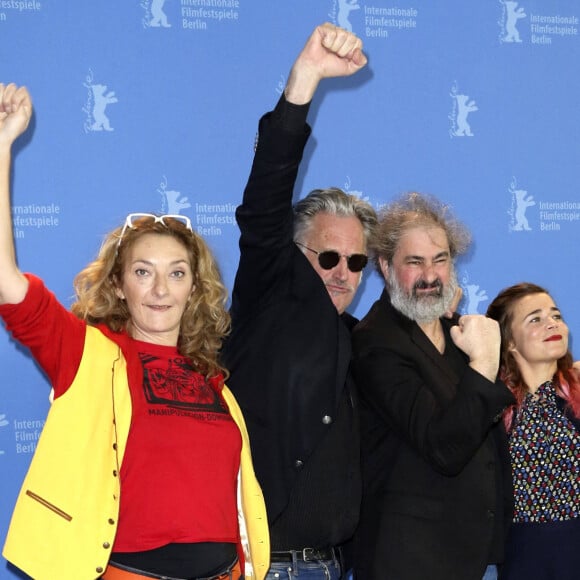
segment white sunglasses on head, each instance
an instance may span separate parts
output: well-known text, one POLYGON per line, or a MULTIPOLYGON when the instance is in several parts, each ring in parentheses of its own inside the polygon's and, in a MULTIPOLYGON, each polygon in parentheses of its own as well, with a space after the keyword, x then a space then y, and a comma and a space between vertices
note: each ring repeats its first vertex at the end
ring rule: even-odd
POLYGON ((175 220, 183 224, 189 231, 193 231, 190 218, 184 215, 172 214, 167 214, 159 216, 147 213, 130 213, 126 218, 117 243, 117 249, 118 249, 125 234, 127 228, 134 229, 136 226, 135 221, 148 218, 153 220, 154 223, 161 223, 168 228, 168 224, 163 220, 170 219, 175 220))

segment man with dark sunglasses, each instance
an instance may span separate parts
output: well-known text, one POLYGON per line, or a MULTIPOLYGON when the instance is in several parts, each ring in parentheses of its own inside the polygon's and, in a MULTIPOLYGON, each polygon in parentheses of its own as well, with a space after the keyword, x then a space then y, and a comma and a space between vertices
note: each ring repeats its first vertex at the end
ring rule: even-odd
POLYGON ((362 271, 368 262, 368 256, 365 254, 358 254, 344 255, 334 250, 318 251, 311 248, 300 242, 296 241, 295 244, 317 255, 318 259, 318 263, 323 270, 330 270, 337 266, 343 256, 346 260, 347 266, 350 271, 356 273, 362 271))
POLYGON ((233 330, 224 350, 224 363, 232 373, 228 383, 242 407, 250 436, 254 465, 265 496, 271 536, 271 569, 266 579, 294 577, 297 573, 310 579, 337 580, 345 575, 342 545, 352 537, 358 521, 361 487, 358 422, 354 389, 349 372, 351 349, 350 330, 356 320, 346 312, 358 288, 367 259, 367 246, 376 225, 376 214, 369 204, 336 188, 313 191, 292 208, 293 191, 302 154, 311 131, 305 120, 318 83, 324 78, 353 75, 366 64, 361 41, 355 35, 328 23, 317 27, 294 63, 284 92, 274 111, 261 118, 255 157, 244 197, 236 215, 241 232, 240 245, 241 254, 232 297, 233 330))

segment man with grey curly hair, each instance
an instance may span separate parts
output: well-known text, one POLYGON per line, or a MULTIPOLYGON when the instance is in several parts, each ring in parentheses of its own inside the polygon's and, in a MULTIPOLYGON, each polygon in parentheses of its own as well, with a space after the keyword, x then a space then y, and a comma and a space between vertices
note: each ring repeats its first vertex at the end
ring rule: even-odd
POLYGON ((385 282, 385 291, 353 333, 353 370, 361 397, 361 441, 364 491, 355 552, 356 580, 391 578, 401 580, 496 579, 498 564, 502 562, 504 539, 511 515, 511 479, 505 432, 499 417, 513 399, 505 385, 497 380, 500 339, 498 324, 482 315, 444 316, 451 306, 457 285, 454 263, 457 256, 468 250, 469 234, 441 201, 413 192, 387 206, 380 215, 378 232, 374 246, 377 267, 385 282))
POLYGON ((435 198, 413 192, 392 203, 380 212, 380 223, 374 243, 375 261, 379 274, 385 278, 385 283, 393 306, 407 317, 420 323, 432 321, 439 318, 450 311, 459 287, 454 263, 456 258, 467 251, 471 238, 470 233, 450 212, 450 208, 435 198), (449 266, 448 279, 444 285, 441 275, 434 276, 431 281, 422 276, 415 280, 413 287, 406 291, 397 273, 392 267, 396 251, 406 233, 412 228, 421 228, 429 229, 438 228, 444 233, 449 247, 446 255, 441 255, 434 266, 449 266), (393 275, 389 276, 385 274, 389 269, 390 264, 393 275))

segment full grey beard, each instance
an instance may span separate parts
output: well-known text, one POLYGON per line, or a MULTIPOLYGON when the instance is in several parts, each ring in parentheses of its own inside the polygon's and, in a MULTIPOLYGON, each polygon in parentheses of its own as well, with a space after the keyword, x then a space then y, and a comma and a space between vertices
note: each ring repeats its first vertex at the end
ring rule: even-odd
POLYGON ((453 269, 451 273, 448 285, 442 285, 442 290, 438 295, 424 296, 417 296, 414 287, 410 295, 403 289, 394 273, 386 280, 386 286, 389 293, 392 306, 408 318, 418 323, 426 323, 439 318, 450 309, 458 284, 455 270, 453 269))

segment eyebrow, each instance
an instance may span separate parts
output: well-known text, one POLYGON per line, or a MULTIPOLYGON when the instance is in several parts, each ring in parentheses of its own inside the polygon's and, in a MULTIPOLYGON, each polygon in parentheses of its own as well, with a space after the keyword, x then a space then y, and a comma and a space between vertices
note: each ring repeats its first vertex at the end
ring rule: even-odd
MULTIPOLYGON (((413 255, 407 255, 406 257, 405 255, 405 260, 418 260, 422 261, 426 259, 426 257, 425 256, 413 255)), ((447 251, 442 251, 434 256, 432 259, 435 260, 442 257, 449 257, 451 252, 447 251)))
MULTIPOLYGON (((141 263, 153 266, 156 264, 150 260, 138 258, 129 263, 133 265, 137 263, 141 263)), ((174 260, 169 263, 171 265, 175 265, 183 263, 189 265, 189 261, 188 260, 184 258, 185 259, 180 259, 174 260)))
MULTIPOLYGON (((524 316, 524 320, 531 316, 542 312, 542 308, 539 308, 532 311, 524 316)), ((550 313, 556 312, 560 313, 560 309, 555 306, 553 306, 549 308, 550 313)))

